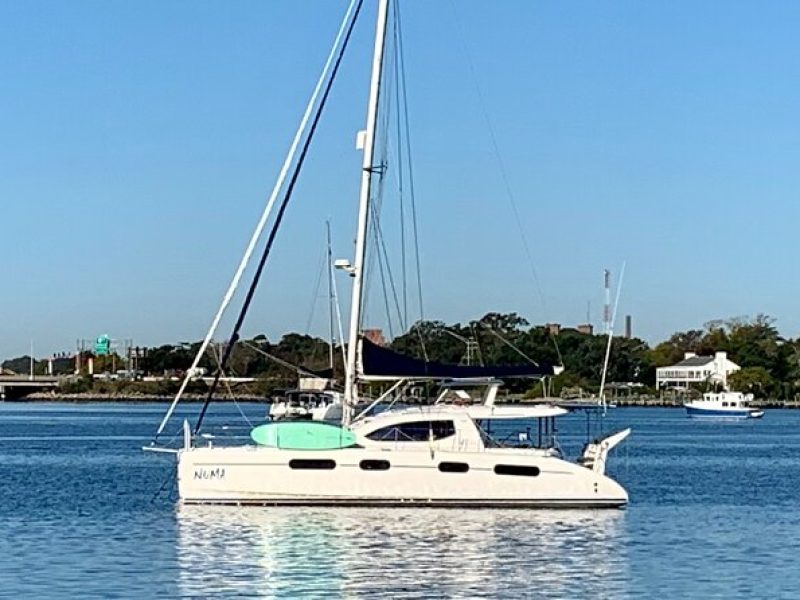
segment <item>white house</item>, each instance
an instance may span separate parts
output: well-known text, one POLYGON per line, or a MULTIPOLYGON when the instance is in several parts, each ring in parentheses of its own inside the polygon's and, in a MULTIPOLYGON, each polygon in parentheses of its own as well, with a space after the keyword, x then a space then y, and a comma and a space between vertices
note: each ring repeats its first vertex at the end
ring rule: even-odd
POLYGON ((727 389, 727 378, 733 372, 738 371, 741 367, 728 359, 726 352, 717 352, 712 356, 699 356, 693 353, 687 352, 683 360, 674 365, 656 368, 656 385, 657 389, 671 386, 684 387, 688 388, 690 383, 702 383, 706 382, 720 384, 727 389))

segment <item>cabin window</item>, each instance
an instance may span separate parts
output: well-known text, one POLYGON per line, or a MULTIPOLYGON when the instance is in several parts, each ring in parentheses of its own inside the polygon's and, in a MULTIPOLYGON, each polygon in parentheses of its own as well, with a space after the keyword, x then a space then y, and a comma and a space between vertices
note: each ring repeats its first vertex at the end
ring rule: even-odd
POLYGON ((447 461, 439 463, 438 467, 439 471, 443 472, 452 473, 465 473, 469 471, 469 466, 467 463, 459 462, 445 462, 447 461))
POLYGON ((360 461, 359 465, 362 470, 373 471, 385 471, 390 469, 390 465, 389 461, 385 460, 370 460, 369 459, 360 461))
POLYGON ((377 441, 404 441, 423 442, 431 439, 436 440, 446 438, 455 434, 455 427, 453 421, 445 420, 439 420, 435 421, 421 421, 402 423, 381 428, 365 436, 369 439, 377 441))
POLYGON ((728 402, 724 401, 723 400, 722 405, 723 407, 727 407, 728 406, 728 402))
POLYGON ((540 475, 540 470, 537 466, 509 465, 499 464, 494 467, 494 472, 499 475, 529 476, 534 477, 540 475))
POLYGON ((326 459, 293 459, 289 461, 289 466, 291 469, 310 470, 331 470, 336 468, 336 463, 334 460, 326 459))

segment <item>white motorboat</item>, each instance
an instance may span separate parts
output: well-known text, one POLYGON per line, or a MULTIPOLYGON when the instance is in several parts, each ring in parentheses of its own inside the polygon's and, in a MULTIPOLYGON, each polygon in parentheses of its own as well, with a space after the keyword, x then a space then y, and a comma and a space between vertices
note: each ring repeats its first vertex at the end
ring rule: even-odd
POLYGON ((270 403, 267 415, 269 420, 274 421, 285 419, 294 419, 322 421, 340 423, 342 419, 342 404, 343 396, 341 392, 323 387, 304 385, 302 378, 300 388, 285 391, 280 397, 276 398, 270 403))
POLYGON ((703 394, 702 398, 688 402, 684 404, 688 416, 695 418, 722 418, 735 419, 760 418, 764 416, 764 411, 750 407, 750 403, 753 399, 753 395, 730 391, 710 392, 703 394))
MULTIPOLYGON (((384 169, 374 160, 375 135, 386 40, 398 37, 398 30, 387 36, 389 0, 378 0, 378 13, 366 129, 358 135, 358 146, 364 150, 354 261, 338 260, 335 265, 353 276, 342 422, 340 426, 312 421, 279 421, 258 426, 250 434, 255 443, 226 445, 216 438, 210 442, 198 435, 215 388, 214 384, 193 428, 184 422, 184 447, 177 449, 178 491, 182 503, 298 505, 525 506, 536 507, 622 507, 629 501, 626 490, 605 473, 608 453, 630 433, 629 428, 591 441, 576 462, 564 458, 557 443, 555 420, 569 411, 552 405, 500 406, 494 403, 501 380, 520 377, 539 378, 557 374, 562 368, 531 362, 522 366, 485 366, 451 365, 399 355, 361 335, 366 244, 373 180, 382 177, 384 169), (478 403, 455 402, 403 408, 394 404, 405 388, 425 381, 485 380, 485 392, 478 403), (534 441, 520 434, 522 444, 508 445, 490 436, 488 423, 526 421, 538 433, 534 441), (389 387, 371 406, 355 415, 360 399, 360 385, 368 382, 389 387)), ((360 3, 353 0, 295 139, 300 140, 315 106, 315 125, 355 20, 360 3), (316 94, 326 85, 325 95, 319 101, 316 94)), ((313 130, 313 125, 300 159, 294 160, 294 143, 269 202, 190 372, 196 367, 214 333, 259 240, 290 165, 302 160, 313 130)), ((287 192, 228 346, 234 345, 291 190, 287 192)), ((162 433, 185 387, 185 382, 160 424, 157 435, 162 433)), ((220 372, 227 362, 223 354, 220 372)))

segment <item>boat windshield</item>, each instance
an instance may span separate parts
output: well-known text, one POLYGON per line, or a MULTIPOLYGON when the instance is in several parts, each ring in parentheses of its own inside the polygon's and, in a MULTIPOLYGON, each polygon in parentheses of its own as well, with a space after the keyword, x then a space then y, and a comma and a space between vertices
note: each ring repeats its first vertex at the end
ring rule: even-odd
POLYGON ((286 402, 291 406, 314 407, 318 407, 326 405, 333 401, 332 397, 326 394, 297 390, 291 390, 285 394, 286 402))
POLYGON ((490 448, 529 448, 550 449, 559 447, 557 439, 557 430, 554 417, 546 417, 544 418, 537 418, 532 426, 528 423, 522 424, 518 421, 511 423, 506 420, 490 420, 486 419, 474 421, 485 447, 490 448))

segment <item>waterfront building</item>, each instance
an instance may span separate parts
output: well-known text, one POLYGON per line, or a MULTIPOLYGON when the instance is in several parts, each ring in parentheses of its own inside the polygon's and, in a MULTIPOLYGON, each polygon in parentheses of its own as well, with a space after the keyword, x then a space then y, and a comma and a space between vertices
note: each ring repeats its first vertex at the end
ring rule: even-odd
POLYGON ((727 378, 731 373, 740 370, 740 366, 728 359, 726 352, 717 352, 712 356, 699 356, 694 353, 687 352, 682 361, 670 366, 659 367, 656 371, 656 386, 658 390, 664 387, 683 387, 688 388, 691 383, 705 383, 720 384, 727 389, 727 378))

